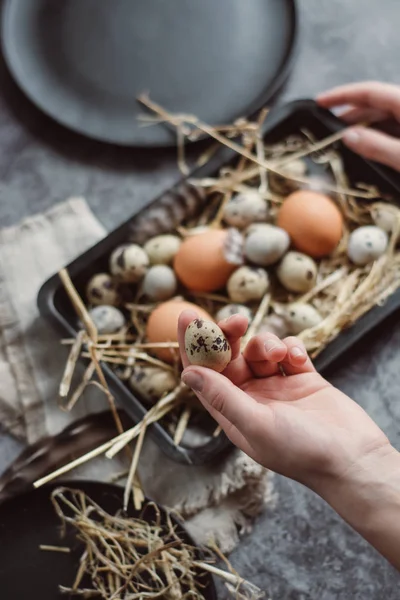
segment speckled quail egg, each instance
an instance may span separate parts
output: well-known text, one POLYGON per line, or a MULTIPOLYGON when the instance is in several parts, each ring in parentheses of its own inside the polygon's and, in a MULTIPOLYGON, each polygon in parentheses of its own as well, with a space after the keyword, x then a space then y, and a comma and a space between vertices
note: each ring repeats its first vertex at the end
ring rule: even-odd
POLYGON ((273 312, 272 314, 265 317, 262 321, 258 329, 257 333, 272 333, 281 339, 285 338, 289 333, 287 325, 284 317, 273 312))
POLYGON ((155 265, 160 264, 171 264, 182 242, 181 238, 174 235, 166 234, 164 235, 160 235, 148 240, 144 246, 144 249, 148 256, 151 264, 155 265))
MULTIPOLYGON (((393 229, 400 218, 400 209, 397 207, 387 203, 381 202, 374 204, 371 211, 371 215, 375 225, 380 228, 384 230, 387 234, 392 235, 393 229)), ((400 242, 400 233, 397 240, 397 243, 400 242)))
POLYGON ((147 402, 152 402, 157 401, 175 388, 178 384, 176 376, 172 371, 155 366, 135 366, 129 381, 129 384, 132 390, 142 395, 147 402))
POLYGON ((148 270, 143 281, 143 293, 151 299, 151 300, 160 301, 166 300, 170 298, 175 294, 177 287, 177 279, 173 270, 168 265, 155 265, 148 270))
POLYGON ((298 293, 305 293, 314 287, 317 276, 317 266, 313 259, 306 255, 298 252, 291 251, 286 254, 279 265, 276 272, 280 282, 287 290, 298 293))
POLYGON ((252 319, 252 312, 249 307, 241 304, 228 304, 222 308, 217 312, 215 317, 217 321, 221 321, 230 317, 237 314, 247 317, 249 321, 252 319))
POLYGON ((246 227, 252 223, 266 220, 268 216, 268 208, 266 200, 261 197, 257 191, 250 190, 239 194, 238 194, 231 199, 226 206, 224 212, 224 220, 229 226, 241 229, 246 227))
POLYGON ((268 290, 269 284, 269 280, 268 275, 264 269, 244 266, 236 270, 229 279, 227 285, 228 294, 231 300, 236 303, 247 303, 245 302, 260 300, 268 290))
POLYGON ((114 306, 104 305, 96 306, 89 311, 89 313, 96 327, 99 334, 111 334, 120 330, 125 324, 125 318, 122 312, 114 306))
POLYGON ((322 322, 322 318, 318 311, 311 305, 306 303, 293 303, 287 307, 284 317, 288 328, 288 332, 293 335, 297 335, 306 329, 308 329, 316 326, 322 322))
POLYGON ((111 276, 107 273, 98 273, 91 278, 87 284, 86 293, 88 302, 93 305, 116 305, 119 301, 119 297, 117 288, 111 276))
POLYGON ((221 329, 213 322, 200 319, 196 319, 187 326, 185 333, 185 351, 190 364, 209 368, 221 373, 230 362, 232 354, 230 346, 221 329))
POLYGON ((115 249, 110 258, 110 270, 112 274, 125 282, 135 283, 141 280, 145 274, 149 264, 149 259, 145 251, 139 246, 135 244, 131 244, 129 245, 121 246, 115 249))
POLYGON ((246 236, 244 251, 246 258, 251 262, 257 265, 266 267, 278 261, 288 250, 290 243, 290 238, 286 231, 278 227, 267 224, 263 224, 256 228, 246 236))
POLYGON ((301 184, 294 180, 290 179, 290 176, 297 177, 302 177, 306 175, 308 169, 306 161, 300 159, 296 159, 278 169, 283 175, 271 172, 269 174, 269 183, 272 191, 282 195, 287 195, 299 188, 301 184))
POLYGON ((350 259, 353 263, 359 266, 366 265, 376 260, 385 253, 388 245, 388 234, 382 229, 376 226, 364 226, 356 229, 352 232, 349 238, 347 251, 350 259))

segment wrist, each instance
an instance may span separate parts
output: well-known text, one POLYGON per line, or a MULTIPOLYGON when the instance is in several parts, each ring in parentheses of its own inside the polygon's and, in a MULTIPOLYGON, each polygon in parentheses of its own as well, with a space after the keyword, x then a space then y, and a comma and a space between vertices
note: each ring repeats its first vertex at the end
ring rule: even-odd
POLYGON ((345 520, 380 552, 399 568, 400 512, 400 453, 388 443, 372 451, 363 455, 342 474, 325 478, 314 490, 345 520))

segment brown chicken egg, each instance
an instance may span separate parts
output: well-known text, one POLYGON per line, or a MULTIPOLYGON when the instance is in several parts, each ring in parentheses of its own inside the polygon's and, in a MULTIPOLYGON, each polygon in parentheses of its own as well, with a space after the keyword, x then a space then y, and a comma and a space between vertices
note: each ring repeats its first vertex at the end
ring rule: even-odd
POLYGON ((177 276, 183 285, 192 290, 206 292, 211 292, 224 287, 231 274, 237 267, 237 265, 229 263, 225 256, 225 244, 227 240, 228 232, 225 230, 209 230, 202 233, 186 238, 179 248, 174 260, 174 269, 177 276))
MULTIPOLYGON (((213 321, 212 317, 204 310, 196 305, 185 301, 174 300, 170 300, 159 305, 151 314, 147 322, 146 333, 147 341, 151 343, 168 342, 178 342, 177 334, 178 320, 181 313, 185 310, 194 310, 199 317, 208 321, 213 321)), ((151 352, 160 359, 166 362, 173 363, 178 351, 165 348, 156 348, 151 352)))
POLYGON ((286 231, 289 235, 295 248, 308 255, 316 258, 328 255, 334 251, 342 237, 343 227, 343 217, 335 203, 328 197, 320 193, 308 190, 293 192, 284 202, 278 214, 277 225, 286 231))

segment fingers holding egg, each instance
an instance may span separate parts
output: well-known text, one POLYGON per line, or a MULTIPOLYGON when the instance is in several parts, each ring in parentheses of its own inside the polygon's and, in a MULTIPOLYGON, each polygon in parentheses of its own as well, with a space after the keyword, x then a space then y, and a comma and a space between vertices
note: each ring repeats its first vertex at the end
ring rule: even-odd
POLYGON ((271 333, 264 333, 257 335, 250 339, 243 352, 244 357, 253 374, 257 377, 268 377, 276 374, 280 371, 278 364, 285 359, 287 352, 287 347, 278 337, 271 333))

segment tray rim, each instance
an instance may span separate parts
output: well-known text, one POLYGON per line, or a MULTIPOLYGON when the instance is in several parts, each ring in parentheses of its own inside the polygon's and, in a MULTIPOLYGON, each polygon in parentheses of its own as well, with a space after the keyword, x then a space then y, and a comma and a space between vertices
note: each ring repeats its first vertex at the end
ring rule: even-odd
MULTIPOLYGON (((7 24, 13 0, 4 0, 1 10, 0 21, 0 50, 3 56, 8 71, 19 89, 34 106, 50 119, 59 125, 83 137, 109 145, 139 149, 154 148, 176 148, 176 139, 157 143, 152 142, 148 143, 116 140, 108 136, 92 134, 84 131, 79 127, 69 123, 63 119, 62 114, 53 112, 44 106, 44 103, 37 99, 24 83, 24 79, 19 75, 14 67, 15 59, 11 56, 8 46, 8 31, 7 24)), ((246 118, 253 118, 266 103, 272 101, 284 85, 290 74, 297 56, 296 52, 299 42, 299 19, 298 0, 285 0, 289 5, 291 16, 291 34, 285 56, 282 63, 270 85, 260 97, 257 102, 253 101, 253 105, 259 104, 258 108, 254 108, 250 114, 246 115, 246 118)), ((187 143, 191 144, 198 144, 207 139, 205 135, 187 143)))
MULTIPOLYGON (((339 334, 315 360, 314 365, 319 372, 323 372, 365 335, 370 332, 400 307, 400 288, 391 295, 383 306, 377 306, 371 309, 357 321, 355 325, 339 334)), ((222 149, 208 164, 195 170, 159 195, 142 208, 133 214, 123 223, 92 247, 69 263, 66 267, 72 277, 92 260, 92 255, 99 256, 110 243, 110 239, 127 229, 132 221, 146 212, 151 205, 168 193, 177 189, 194 177, 201 177, 213 173, 235 157, 236 153, 228 149, 222 149)), ((343 122, 329 111, 318 106, 314 100, 296 100, 275 108, 270 111, 263 127, 263 137, 269 134, 279 123, 289 117, 292 112, 303 110, 313 112, 335 131, 345 128, 343 122)), ((44 282, 38 294, 38 305, 41 315, 68 334, 76 335, 76 331, 54 307, 54 293, 62 286, 57 273, 44 282)), ((175 445, 175 456, 168 455, 175 460, 188 464, 203 464, 233 446, 223 433, 218 438, 220 443, 215 447, 212 455, 205 460, 200 454, 199 449, 187 449, 175 445)), ((400 199, 400 177, 392 170, 362 158, 366 164, 392 187, 398 189, 400 199)), ((106 377, 111 377, 112 387, 128 401, 133 397, 141 404, 135 396, 115 375, 107 365, 102 364, 106 377)), ((149 433, 157 431, 170 444, 172 439, 159 424, 155 423, 149 429, 149 433)), ((147 412, 143 407, 142 416, 147 412)), ((120 400, 119 394, 116 401, 120 400)), ((120 403, 124 407, 124 402, 120 403)), ((207 448, 208 444, 202 448, 207 448)))

